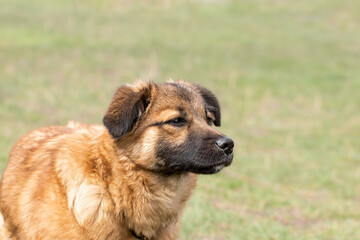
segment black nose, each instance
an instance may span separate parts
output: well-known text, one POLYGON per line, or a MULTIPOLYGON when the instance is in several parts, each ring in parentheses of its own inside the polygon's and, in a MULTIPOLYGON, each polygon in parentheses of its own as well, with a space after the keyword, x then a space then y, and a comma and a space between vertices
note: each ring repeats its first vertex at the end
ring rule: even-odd
POLYGON ((228 155, 230 155, 233 151, 234 144, 233 140, 227 137, 221 137, 217 139, 215 143, 220 149, 224 150, 224 152, 228 155))

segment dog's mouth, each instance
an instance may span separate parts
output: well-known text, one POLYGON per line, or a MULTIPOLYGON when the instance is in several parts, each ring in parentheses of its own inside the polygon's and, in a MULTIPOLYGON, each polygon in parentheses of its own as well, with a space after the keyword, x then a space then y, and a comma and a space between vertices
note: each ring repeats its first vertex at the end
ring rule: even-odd
POLYGON ((213 174, 217 173, 223 169, 231 164, 233 159, 233 154, 231 154, 216 162, 208 165, 201 165, 195 166, 189 171, 191 172, 199 174, 213 174))
POLYGON ((174 172, 190 172, 198 174, 213 174, 217 173, 223 169, 225 167, 229 166, 232 162, 233 158, 233 154, 230 154, 216 161, 193 161, 190 163, 184 165, 178 164, 180 165, 172 164, 169 166, 167 166, 167 169, 174 172))

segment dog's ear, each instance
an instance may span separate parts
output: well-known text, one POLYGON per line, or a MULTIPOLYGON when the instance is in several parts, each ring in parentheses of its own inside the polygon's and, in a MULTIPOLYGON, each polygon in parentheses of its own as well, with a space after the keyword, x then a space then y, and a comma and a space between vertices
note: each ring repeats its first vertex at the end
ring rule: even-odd
POLYGON ((215 119, 213 122, 215 126, 220 126, 221 124, 221 112, 219 103, 217 99, 213 93, 207 89, 202 87, 198 85, 196 85, 197 89, 199 90, 201 95, 203 98, 206 105, 205 108, 211 113, 212 113, 215 118, 215 119))
POLYGON ((140 117, 146 110, 150 103, 151 99, 151 92, 154 85, 153 83, 142 83, 135 87, 129 86, 123 86, 118 89, 117 90, 105 115, 103 119, 104 124, 113 138, 119 138, 128 132, 131 131, 137 121, 140 117))

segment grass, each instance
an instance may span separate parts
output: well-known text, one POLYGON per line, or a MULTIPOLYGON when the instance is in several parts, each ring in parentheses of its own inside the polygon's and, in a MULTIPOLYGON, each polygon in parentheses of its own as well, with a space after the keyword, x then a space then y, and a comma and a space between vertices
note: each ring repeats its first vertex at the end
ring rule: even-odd
POLYGON ((85 1, 2 0, 0 11, 0 168, 4 169, 11 147, 19 137, 28 131, 41 126, 63 124, 70 120, 92 123, 99 123, 114 91, 120 85, 139 78, 160 82, 170 78, 183 78, 203 85, 215 92, 222 105, 223 122, 221 131, 232 137, 236 144, 234 164, 217 175, 201 177, 196 190, 186 209, 180 239, 220 240, 225 239, 260 240, 351 240, 360 238, 360 57, 359 32, 360 11, 355 0, 309 1, 245 0, 239 1, 211 0, 138 1, 134 3, 125 0, 85 1))

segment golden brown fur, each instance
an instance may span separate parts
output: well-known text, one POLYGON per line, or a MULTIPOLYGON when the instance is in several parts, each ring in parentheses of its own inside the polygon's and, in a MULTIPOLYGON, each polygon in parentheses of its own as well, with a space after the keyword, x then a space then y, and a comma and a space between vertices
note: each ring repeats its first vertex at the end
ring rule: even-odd
MULTIPOLYGON (((193 85, 182 82, 183 87, 195 95, 194 107, 175 92, 169 95, 163 95, 161 88, 173 88, 149 83, 140 83, 134 86, 121 87, 115 95, 104 119, 105 125, 85 125, 72 122, 63 127, 47 127, 30 132, 19 140, 13 148, 1 183, 0 196, 0 207, 3 220, 1 228, 2 239, 95 239, 103 239, 134 240, 136 235, 145 239, 168 240, 176 239, 179 231, 182 210, 196 184, 196 175, 190 171, 171 171, 164 167, 163 160, 158 157, 159 139, 163 139, 174 144, 184 144, 192 128, 166 126, 148 125, 152 123, 163 122, 178 114, 175 110, 167 107, 180 104, 189 108, 187 112, 197 124, 197 130, 219 135, 218 132, 200 120, 205 117, 204 102, 193 85), (118 120, 118 116, 128 116, 128 119, 118 120), (130 111, 125 109, 130 106, 138 106, 130 111), (119 124, 127 129, 118 129, 119 124), (148 105, 141 105, 144 101, 148 105)), ((214 114, 209 113, 213 119, 214 114)))

